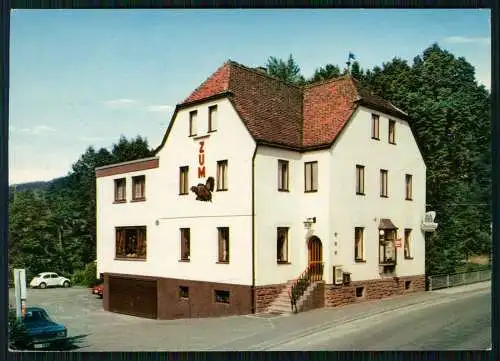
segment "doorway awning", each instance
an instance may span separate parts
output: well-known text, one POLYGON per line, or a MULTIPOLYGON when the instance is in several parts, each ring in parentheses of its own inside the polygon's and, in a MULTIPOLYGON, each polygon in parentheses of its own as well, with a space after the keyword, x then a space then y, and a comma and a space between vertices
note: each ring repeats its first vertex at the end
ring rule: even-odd
POLYGON ((390 230, 398 229, 399 228, 395 226, 391 220, 392 219, 385 219, 381 218, 380 221, 379 225, 379 229, 390 230))

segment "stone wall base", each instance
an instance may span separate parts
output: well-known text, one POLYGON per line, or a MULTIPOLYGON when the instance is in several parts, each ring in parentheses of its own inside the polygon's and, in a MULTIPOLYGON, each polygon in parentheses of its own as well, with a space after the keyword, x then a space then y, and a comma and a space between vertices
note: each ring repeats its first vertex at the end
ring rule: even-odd
POLYGON ((258 313, 266 311, 271 304, 279 295, 283 291, 286 286, 286 282, 282 284, 280 284, 257 286, 255 288, 255 312, 258 313))
POLYGON ((300 309, 300 311, 308 311, 313 309, 325 307, 325 285, 324 281, 320 281, 322 282, 317 282, 316 287, 306 300, 305 300, 300 309))
POLYGON ((335 307, 345 305, 356 302, 379 299, 421 291, 425 291, 425 275, 417 275, 419 276, 395 277, 378 279, 374 280, 354 281, 347 285, 325 285, 325 307, 335 307))

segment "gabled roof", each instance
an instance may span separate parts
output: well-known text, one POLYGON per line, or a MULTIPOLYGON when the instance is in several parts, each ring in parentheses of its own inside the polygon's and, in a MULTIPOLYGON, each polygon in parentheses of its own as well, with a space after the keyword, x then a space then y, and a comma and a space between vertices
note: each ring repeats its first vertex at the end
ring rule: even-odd
POLYGON ((375 94, 350 75, 304 86, 293 85, 271 76, 263 71, 247 67, 232 61, 227 61, 214 73, 187 97, 178 107, 183 107, 219 96, 227 95, 251 134, 258 143, 288 147, 293 149, 304 150, 331 145, 335 140, 357 107, 362 105, 403 119, 407 119, 407 114, 375 94))

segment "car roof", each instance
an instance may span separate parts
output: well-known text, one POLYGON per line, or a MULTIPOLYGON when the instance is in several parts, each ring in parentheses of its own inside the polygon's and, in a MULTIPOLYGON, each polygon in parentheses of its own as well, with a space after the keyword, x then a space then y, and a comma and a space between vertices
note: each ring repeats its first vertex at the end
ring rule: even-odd
POLYGON ((40 274, 40 275, 55 274, 55 272, 42 272, 38 274, 40 274))
POLYGON ((46 312, 45 309, 44 309, 40 307, 27 307, 26 310, 27 312, 38 311, 42 311, 46 312))

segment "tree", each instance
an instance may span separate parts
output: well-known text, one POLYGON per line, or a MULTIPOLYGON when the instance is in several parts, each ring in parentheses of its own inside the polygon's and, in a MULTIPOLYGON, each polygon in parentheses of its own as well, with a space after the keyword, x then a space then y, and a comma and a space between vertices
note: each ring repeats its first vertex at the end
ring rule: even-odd
POLYGON ((300 73, 300 68, 297 64, 292 55, 290 54, 287 61, 274 57, 273 56, 269 57, 266 65, 267 73, 286 82, 300 85, 305 83, 305 79, 300 73))
POLYGON ((339 77, 341 74, 340 68, 338 66, 330 64, 328 64, 323 67, 320 67, 316 69, 313 75, 308 81, 310 83, 326 80, 339 77))

